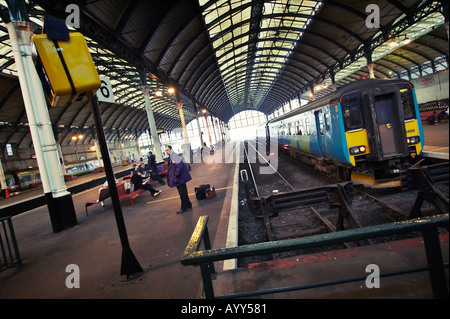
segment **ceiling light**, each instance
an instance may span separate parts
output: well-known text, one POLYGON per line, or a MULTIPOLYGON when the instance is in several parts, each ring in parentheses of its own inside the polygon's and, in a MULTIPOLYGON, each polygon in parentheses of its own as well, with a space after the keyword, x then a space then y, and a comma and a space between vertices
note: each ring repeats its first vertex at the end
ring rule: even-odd
POLYGON ((388 44, 390 47, 394 47, 398 45, 397 41, 393 38, 388 42, 388 44))
POLYGON ((411 41, 411 39, 406 36, 405 37, 402 41, 401 43, 404 44, 409 44, 411 41))
POLYGON ((173 87, 169 87, 168 89, 168 93, 171 94, 172 94, 176 91, 175 90, 173 87))
POLYGON ((163 93, 162 90, 159 89, 155 91, 155 96, 160 97, 164 94, 163 93))

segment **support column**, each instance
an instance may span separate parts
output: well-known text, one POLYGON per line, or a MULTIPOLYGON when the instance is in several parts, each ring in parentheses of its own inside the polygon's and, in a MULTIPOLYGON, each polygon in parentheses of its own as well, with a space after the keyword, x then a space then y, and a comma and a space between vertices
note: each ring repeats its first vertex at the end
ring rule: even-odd
POLYGON ((156 162, 159 163, 164 162, 162 154, 161 146, 157 132, 156 124, 154 118, 153 112, 151 107, 151 103, 149 95, 150 88, 149 86, 145 84, 146 85, 141 85, 141 88, 144 95, 147 115, 150 128, 151 135, 154 147, 154 153, 156 158, 156 162))
POLYGON ((212 114, 210 114, 210 116, 212 124, 212 128, 214 135, 216 143, 218 142, 218 140, 216 134, 214 120, 212 114))
POLYGON ((331 73, 330 71, 330 75, 332 86, 333 91, 336 91, 337 88, 335 78, 335 73, 332 71, 331 73))
POLYGON ((374 65, 375 64, 371 63, 367 65, 369 72, 369 78, 371 79, 375 79, 374 70, 374 65))
POLYGON ((139 138, 137 137, 136 139, 138 151, 139 158, 141 159, 143 158, 141 150, 139 143, 139 138))
POLYGON ((99 168, 103 166, 101 161, 101 157, 100 153, 99 146, 96 139, 93 139, 94 147, 95 147, 96 155, 98 162, 99 168))
POLYGON ((198 130, 199 135, 200 139, 200 146, 202 149, 204 144, 202 133, 199 119, 198 115, 199 111, 198 110, 197 105, 198 104, 194 103, 194 110, 196 117, 196 119, 198 130))
POLYGON ((6 189, 7 187, 6 179, 4 173, 1 157, 0 160, 0 181, 1 189, 6 189))
POLYGON ((210 144, 211 146, 212 144, 212 140, 210 131, 209 126, 207 119, 206 110, 204 110, 204 117, 208 133, 210 144))
POLYGON ((310 88, 312 101, 316 100, 315 99, 314 84, 315 83, 310 83, 310 88))
POLYGON ((369 45, 365 45, 364 52, 365 52, 364 55, 367 61, 367 65, 369 72, 369 78, 371 79, 375 79, 374 70, 374 64, 372 60, 372 52, 370 51, 370 47, 369 45))
POLYGON ((43 89, 32 59, 30 23, 23 20, 28 20, 24 2, 7 1, 12 22, 7 22, 6 24, 11 41, 12 50, 14 54, 17 69, 25 107, 42 182, 43 188, 46 198, 53 230, 55 233, 76 225, 77 221, 76 215, 71 195, 67 190, 61 168, 61 165, 45 98, 43 89))
POLYGON ((222 142, 222 137, 220 129, 220 123, 216 118, 215 122, 215 126, 217 130, 218 134, 218 138, 217 142, 221 144, 222 142))
POLYGON ((179 94, 177 90, 177 103, 178 111, 180 114, 181 126, 183 129, 184 140, 186 144, 189 144, 189 138, 187 135, 186 122, 184 119, 183 106, 183 102, 180 101, 179 94))

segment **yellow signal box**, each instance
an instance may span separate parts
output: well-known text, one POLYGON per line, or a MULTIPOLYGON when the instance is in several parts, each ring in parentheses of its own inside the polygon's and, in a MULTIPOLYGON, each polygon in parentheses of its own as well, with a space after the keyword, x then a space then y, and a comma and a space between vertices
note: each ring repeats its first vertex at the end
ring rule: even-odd
POLYGON ((66 41, 48 39, 46 34, 39 34, 33 36, 34 45, 38 54, 37 68, 49 101, 52 106, 63 106, 69 103, 75 103, 89 100, 101 86, 101 82, 90 53, 85 38, 81 33, 74 32, 70 34, 70 40, 66 41))

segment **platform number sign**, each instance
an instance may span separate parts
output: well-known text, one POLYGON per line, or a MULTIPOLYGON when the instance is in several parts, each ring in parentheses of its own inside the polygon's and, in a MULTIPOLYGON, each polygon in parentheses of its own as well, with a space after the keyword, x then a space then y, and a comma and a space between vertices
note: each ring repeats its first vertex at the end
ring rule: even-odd
POLYGON ((111 83, 109 78, 104 76, 100 76, 101 84, 101 86, 97 92, 97 95, 99 102, 103 102, 114 103, 115 101, 113 94, 112 87, 111 83))

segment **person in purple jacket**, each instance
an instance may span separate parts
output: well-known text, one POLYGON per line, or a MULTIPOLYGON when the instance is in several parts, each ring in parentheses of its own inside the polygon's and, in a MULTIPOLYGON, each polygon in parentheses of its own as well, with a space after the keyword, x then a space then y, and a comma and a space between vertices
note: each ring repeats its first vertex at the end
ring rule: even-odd
POLYGON ((169 187, 177 187, 181 202, 181 207, 177 214, 180 214, 192 208, 192 204, 189 199, 188 194, 186 183, 192 179, 188 169, 181 159, 179 155, 172 151, 172 147, 169 145, 165 147, 166 154, 169 155, 169 162, 167 176, 167 183, 169 187))

